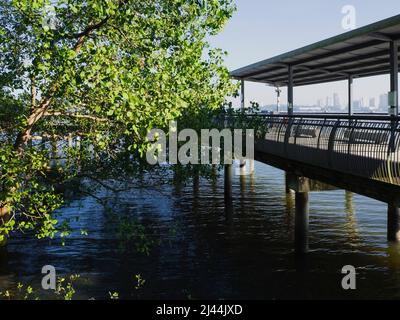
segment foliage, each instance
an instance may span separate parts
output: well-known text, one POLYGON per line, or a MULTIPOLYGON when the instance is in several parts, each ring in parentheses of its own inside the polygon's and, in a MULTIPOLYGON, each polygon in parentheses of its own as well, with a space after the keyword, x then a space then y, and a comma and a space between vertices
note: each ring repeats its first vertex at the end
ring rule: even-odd
POLYGON ((55 294, 60 296, 65 300, 72 300, 72 299, 76 292, 73 284, 80 278, 80 275, 75 274, 70 276, 69 277, 69 281, 65 284, 66 279, 61 277, 60 276, 57 280, 57 285, 56 289, 55 294))
POLYGON ((109 292, 110 299, 113 300, 119 300, 119 293, 117 292, 109 292))
MULTIPOLYGON (((85 179, 104 186, 104 179, 137 174, 143 167, 142 156, 147 147, 145 136, 150 129, 167 127, 170 120, 183 119, 194 114, 199 115, 205 110, 219 110, 227 95, 234 93, 236 87, 230 82, 228 72, 223 63, 224 52, 210 47, 206 39, 218 33, 233 13, 234 7, 231 0, 211 0, 204 2, 192 0, 58 0, 0 0, 0 173, 0 207, 12 209, 0 231, 2 237, 8 236, 14 231, 33 230, 39 238, 55 236, 57 219, 51 214, 64 203, 62 193, 69 185, 75 190, 82 188, 79 181, 85 179), (68 137, 76 141, 67 145, 68 137)), ((80 190, 89 194, 90 190, 80 190)))
POLYGON ((137 284, 135 285, 135 289, 138 290, 141 288, 142 288, 146 281, 144 280, 140 274, 136 274, 138 275, 135 275, 135 280, 136 278, 137 284))
POLYGON ((3 222, 0 226, 0 241, 4 240, 4 237, 8 236, 12 230, 18 230, 23 232, 28 230, 35 229, 36 236, 39 238, 54 236, 56 230, 55 226, 57 222, 52 216, 52 212, 60 206, 62 202, 60 196, 54 193, 54 188, 43 183, 43 178, 48 167, 45 153, 32 149, 27 150, 23 158, 17 156, 15 150, 10 146, 5 145, 0 150, 0 189, 9 191, 6 193, 0 193, 0 207, 8 206, 13 214, 2 218, 3 222), (29 179, 27 178, 26 173, 29 173, 29 179))
POLYGON ((74 286, 75 282, 80 278, 80 275, 74 274, 67 278, 59 277, 57 279, 56 290, 50 292, 50 296, 46 295, 41 295, 39 290, 34 290, 32 286, 26 284, 18 283, 15 290, 10 290, 0 291, 0 299, 9 300, 40 300, 41 297, 48 298, 53 298, 59 300, 72 300, 76 292, 74 286))
POLYGON ((254 129, 255 139, 258 139, 262 137, 266 134, 267 127, 264 122, 265 120, 261 117, 252 117, 248 115, 250 115, 259 113, 260 109, 259 108, 259 104, 256 102, 250 102, 250 106, 238 110, 234 109, 231 105, 226 109, 225 116, 227 120, 227 127, 232 130, 235 128, 249 128, 254 129))
POLYGON ((157 244, 157 241, 153 239, 148 233, 144 225, 135 219, 127 217, 120 217, 118 222, 118 226, 117 235, 120 242, 119 248, 122 250, 127 250, 133 246, 137 252, 149 256, 151 250, 153 246, 157 244))
MULTIPOLYGON (((35 290, 32 285, 29 284, 17 283, 16 288, 0 291, 0 300, 39 300, 44 299, 67 300, 71 300, 76 299, 76 292, 75 285, 82 277, 78 274, 73 274, 66 277, 57 277, 56 290, 51 290, 44 292, 38 289, 35 290)), ((133 285, 136 291, 141 290, 146 282, 139 273, 134 278, 135 280, 133 285)), ((120 300, 120 294, 116 291, 108 291, 108 298, 111 300, 120 300)), ((94 298, 90 298, 89 300, 94 300, 94 298)))

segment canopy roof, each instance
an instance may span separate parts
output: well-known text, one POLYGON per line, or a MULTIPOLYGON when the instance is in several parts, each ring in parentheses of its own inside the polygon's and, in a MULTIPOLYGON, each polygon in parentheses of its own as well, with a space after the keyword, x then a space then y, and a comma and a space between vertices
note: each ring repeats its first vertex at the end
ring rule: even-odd
POLYGON ((394 40, 400 40, 400 15, 395 16, 351 31, 304 47, 239 69, 230 73, 233 78, 249 81, 265 83, 273 85, 284 86, 288 84, 288 66, 292 64, 294 75, 294 86, 308 85, 348 79, 351 74, 354 78, 386 74, 390 73, 390 42, 394 40))

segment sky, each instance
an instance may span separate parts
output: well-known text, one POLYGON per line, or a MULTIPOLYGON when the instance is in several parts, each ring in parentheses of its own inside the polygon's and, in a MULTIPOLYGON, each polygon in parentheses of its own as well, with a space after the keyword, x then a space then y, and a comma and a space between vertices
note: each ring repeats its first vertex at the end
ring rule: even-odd
MULTIPOLYGON (((210 40, 212 46, 225 49, 229 53, 225 60, 230 71, 313 43, 349 31, 343 29, 342 24, 343 17, 342 8, 347 5, 351 5, 356 9, 356 28, 396 15, 400 13, 400 0, 394 0, 299 0, 281 0, 277 1, 265 0, 235 0, 237 10, 222 32, 210 40)), ((295 105, 315 105, 318 99, 323 99, 324 104, 327 96, 332 96, 335 92, 339 94, 342 105, 347 104, 347 85, 345 81, 294 88, 294 95, 295 105)), ((379 76, 377 77, 355 80, 353 89, 354 99, 363 98, 365 102, 374 97, 378 100, 379 95, 389 91, 389 76, 379 76)), ((275 103, 276 99, 275 89, 263 84, 246 82, 246 101, 257 101, 262 105, 275 103)), ((286 103, 286 91, 283 87, 282 96, 283 102, 286 103)))

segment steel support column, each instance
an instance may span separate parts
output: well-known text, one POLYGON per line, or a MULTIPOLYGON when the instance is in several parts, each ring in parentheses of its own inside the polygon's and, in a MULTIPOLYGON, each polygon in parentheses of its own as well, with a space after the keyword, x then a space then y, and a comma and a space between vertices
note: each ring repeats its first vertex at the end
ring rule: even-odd
MULTIPOLYGON (((244 112, 245 110, 245 83, 244 79, 241 79, 241 111, 244 112)), ((240 163, 240 167, 241 173, 242 175, 244 171, 245 172, 246 161, 245 160, 241 160, 240 163)))
POLYGON ((288 113, 289 115, 293 115, 293 66, 289 65, 288 68, 288 113))
MULTIPOLYGON (((390 44, 390 91, 388 96, 389 108, 389 114, 392 116, 398 116, 398 73, 399 66, 398 63, 398 51, 399 41, 391 41, 390 44)), ((394 119, 391 123, 391 131, 389 143, 389 152, 395 152, 395 134, 396 122, 394 119)))
POLYGON ((348 115, 351 116, 353 112, 352 108, 353 94, 353 77, 351 74, 348 78, 348 115))
POLYGON ((241 101, 241 110, 243 111, 245 108, 245 82, 242 78, 241 83, 241 93, 240 97, 241 101))
POLYGON ((398 57, 398 52, 399 42, 397 41, 391 41, 390 44, 390 91, 389 96, 390 114, 396 116, 398 115, 398 72, 399 68, 398 57))

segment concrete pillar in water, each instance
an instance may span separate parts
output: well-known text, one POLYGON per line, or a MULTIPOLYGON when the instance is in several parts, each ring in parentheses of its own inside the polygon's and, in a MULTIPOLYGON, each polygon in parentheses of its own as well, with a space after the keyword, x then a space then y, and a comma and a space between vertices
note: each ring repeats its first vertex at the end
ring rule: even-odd
POLYGON ((200 177, 200 173, 198 169, 199 168, 195 168, 194 172, 193 173, 193 191, 195 196, 198 196, 199 190, 200 177))
POLYGON ((228 164, 224 166, 224 194, 226 199, 231 199, 232 197, 232 165, 230 164, 228 164))
POLYGON ((229 226, 228 231, 232 233, 233 221, 233 209, 232 188, 232 166, 231 164, 227 164, 225 165, 224 166, 224 192, 225 212, 226 220, 229 226))
POLYGON ((290 185, 291 183, 291 179, 296 179, 297 182, 298 177, 289 172, 285 172, 285 193, 286 207, 286 211, 289 217, 293 215, 294 202, 293 195, 292 191, 293 191, 290 185))
POLYGON ((395 242, 399 242, 400 240, 400 208, 393 204, 389 203, 388 205, 388 209, 387 230, 387 235, 388 241, 395 242))
POLYGON ((256 160, 250 159, 249 158, 248 162, 250 173, 253 174, 255 169, 254 161, 256 160))
POLYGON ((254 160, 250 159, 245 159, 247 160, 240 160, 240 175, 250 175, 254 173, 254 160))
POLYGON ((211 170, 211 186, 213 194, 216 194, 219 188, 218 181, 218 176, 217 167, 216 165, 212 165, 211 170))
POLYGON ((217 165, 213 164, 211 166, 211 172, 213 177, 216 177, 217 175, 217 165))
POLYGON ((308 250, 308 239, 309 217, 309 201, 308 192, 297 192, 296 190, 295 197, 295 249, 296 253, 306 253, 308 250))
POLYGON ((242 176, 246 174, 246 160, 240 160, 240 175, 242 176))
POLYGON ((291 194, 290 181, 290 180, 292 176, 287 172, 285 172, 285 190, 286 194, 291 194))

